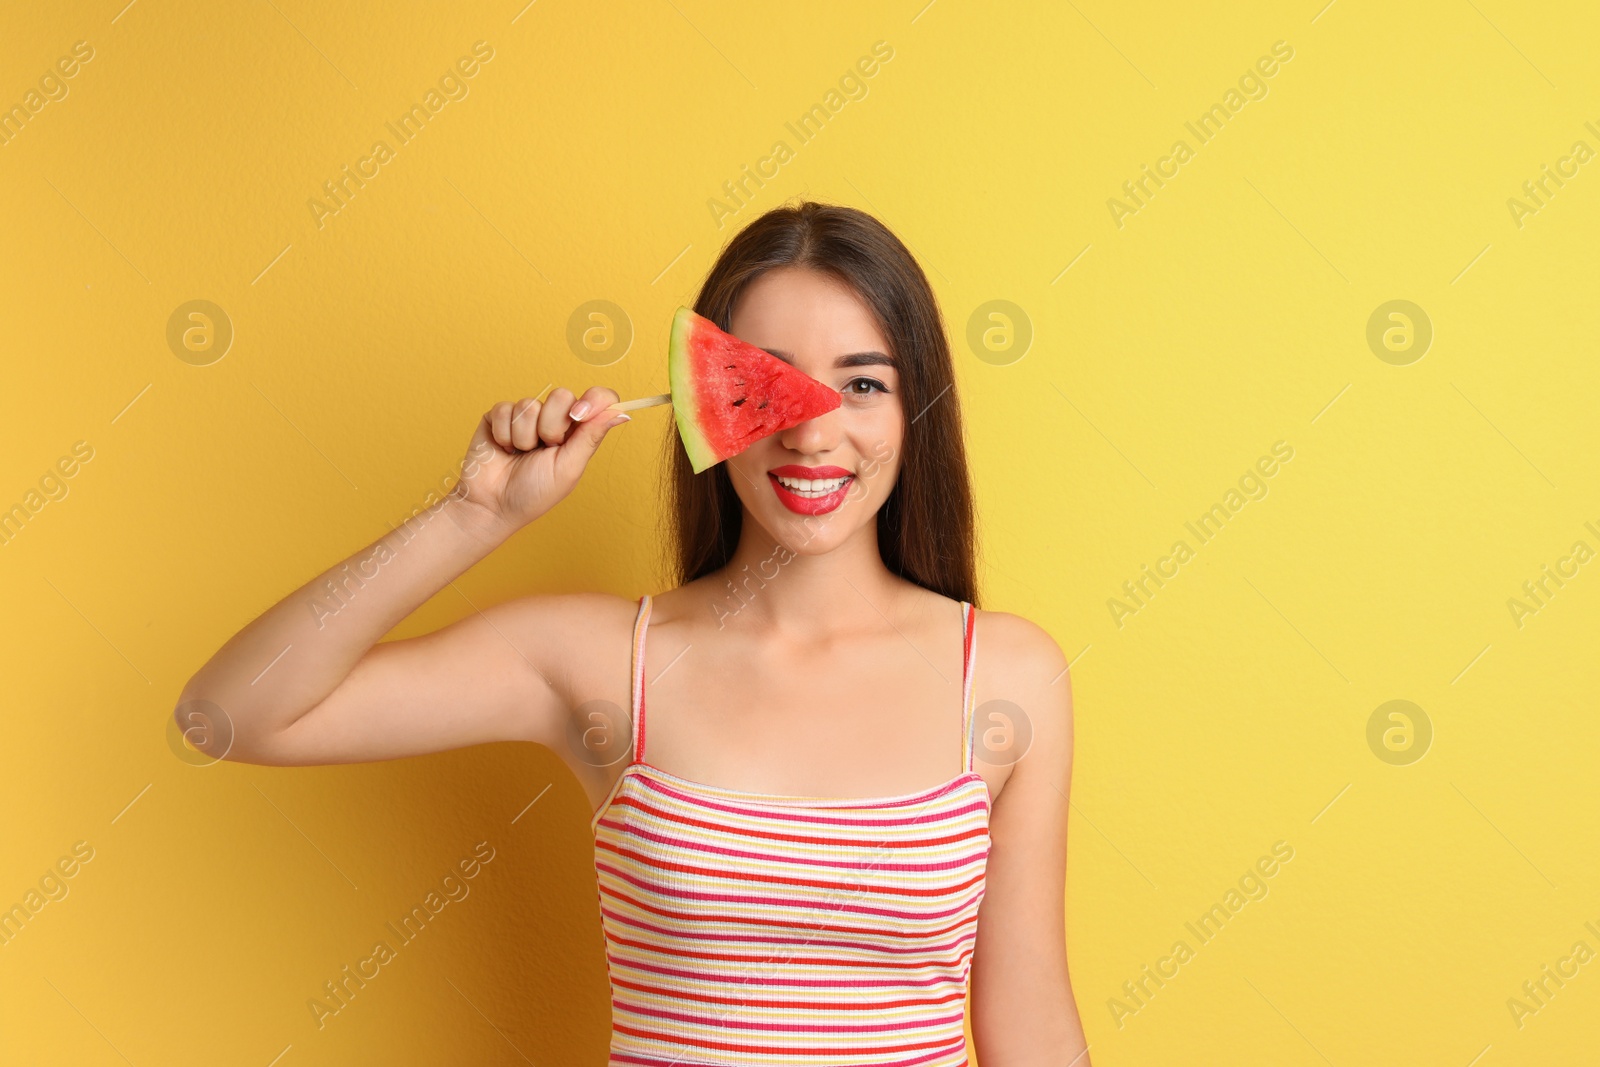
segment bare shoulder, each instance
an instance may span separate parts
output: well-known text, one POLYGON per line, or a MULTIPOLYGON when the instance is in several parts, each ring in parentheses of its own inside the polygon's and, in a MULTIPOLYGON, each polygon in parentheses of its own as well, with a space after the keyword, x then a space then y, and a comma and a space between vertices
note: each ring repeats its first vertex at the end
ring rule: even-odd
POLYGON ((977 650, 974 682, 977 728, 978 757, 984 761, 988 747, 1001 746, 986 761, 1000 765, 985 773, 998 795, 1009 796, 1007 807, 1054 805, 1062 795, 1062 784, 1070 773, 1073 743, 1073 713, 1069 662, 1055 638, 1039 624, 1016 614, 981 610, 977 617, 977 650))
POLYGON ((1026 690, 1043 683, 1046 687, 1067 682, 1068 660, 1056 640, 1043 628, 1027 618, 1009 612, 978 610, 976 624, 980 669, 987 672, 996 684, 1026 690))
POLYGON ((529 595, 516 598, 509 602, 517 622, 537 627, 559 622, 559 629, 575 636, 578 641, 609 636, 619 630, 630 631, 638 606, 638 601, 609 593, 584 591, 570 593, 529 595))

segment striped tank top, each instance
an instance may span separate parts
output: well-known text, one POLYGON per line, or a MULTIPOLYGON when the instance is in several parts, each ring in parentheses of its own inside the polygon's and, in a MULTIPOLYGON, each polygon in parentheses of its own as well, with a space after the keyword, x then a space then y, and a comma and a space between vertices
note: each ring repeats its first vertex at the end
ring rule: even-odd
POLYGON ((842 798, 754 793, 699 784, 646 763, 644 650, 651 597, 641 597, 632 650, 633 757, 592 819, 599 902, 614 1013, 609 1064, 648 1067, 795 1067, 966 1067, 964 1006, 989 849, 990 799, 986 782, 973 768, 972 683, 975 648, 974 608, 961 603, 964 631, 962 772, 940 785, 901 796, 842 798))

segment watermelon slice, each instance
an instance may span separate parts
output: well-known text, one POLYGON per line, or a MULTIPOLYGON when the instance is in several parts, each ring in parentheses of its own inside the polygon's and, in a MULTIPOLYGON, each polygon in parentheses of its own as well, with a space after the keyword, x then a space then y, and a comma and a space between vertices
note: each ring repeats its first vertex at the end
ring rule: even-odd
POLYGON ((773 355, 721 330, 716 324, 686 307, 677 308, 669 339, 668 364, 672 403, 681 438, 694 470, 697 474, 746 449, 757 440, 840 407, 840 394, 773 355))

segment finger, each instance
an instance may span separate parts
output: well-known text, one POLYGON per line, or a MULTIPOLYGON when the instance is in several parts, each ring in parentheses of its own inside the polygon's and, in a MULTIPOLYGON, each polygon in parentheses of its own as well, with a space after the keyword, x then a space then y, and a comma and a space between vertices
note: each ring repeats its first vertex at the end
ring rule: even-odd
MULTIPOLYGON (((565 443, 558 451, 555 457, 555 468, 557 477, 567 484, 575 483, 598 448, 601 441, 611 429, 631 420, 626 413, 607 412, 599 410, 602 405, 596 408, 597 412, 586 421, 576 424, 565 443)), ((613 398, 608 402, 614 402, 615 394, 605 390, 613 398)))
POLYGON ((618 400, 618 394, 613 390, 599 386, 591 386, 572 407, 570 416, 574 422, 597 418, 605 409, 618 400))
POLYGON ((489 421, 492 439, 503 450, 510 451, 514 449, 511 437, 510 424, 512 413, 512 406, 510 402, 502 401, 493 406, 486 417, 489 421))
POLYGON ((542 405, 536 399, 529 397, 521 399, 513 406, 510 423, 510 435, 515 447, 522 451, 529 451, 538 446, 537 423, 542 405))
POLYGON ((550 392, 540 410, 537 421, 538 439, 547 445, 560 445, 566 438, 569 430, 573 424, 568 416, 574 401, 574 396, 570 390, 558 386, 550 392))

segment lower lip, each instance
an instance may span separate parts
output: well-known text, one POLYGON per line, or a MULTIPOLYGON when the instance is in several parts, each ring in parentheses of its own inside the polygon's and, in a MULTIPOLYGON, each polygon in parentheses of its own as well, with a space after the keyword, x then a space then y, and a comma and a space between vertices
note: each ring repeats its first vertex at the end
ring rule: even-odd
POLYGON ((790 510, 798 514, 809 515, 825 514, 838 508, 844 501, 854 478, 850 477, 836 490, 824 496, 802 496, 788 489, 773 475, 769 473, 769 480, 773 486, 779 500, 790 510))

